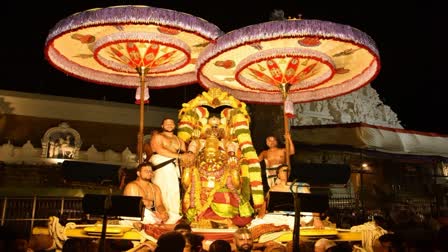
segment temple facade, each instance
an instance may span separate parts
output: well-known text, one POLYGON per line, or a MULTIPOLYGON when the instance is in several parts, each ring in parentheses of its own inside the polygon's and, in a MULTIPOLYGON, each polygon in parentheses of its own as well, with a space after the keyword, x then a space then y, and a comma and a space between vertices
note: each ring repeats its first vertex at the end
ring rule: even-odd
MULTIPOLYGON (((91 162, 101 162, 117 164, 129 167, 136 166, 135 160, 139 119, 138 105, 100 101, 14 92, 0 90, 0 160, 9 163, 56 163, 63 159, 81 160, 91 162)), ((168 117, 177 118, 177 109, 151 107, 146 109, 144 122, 145 132, 149 133, 153 129, 159 128, 163 118, 168 117)))
POLYGON ((296 117, 291 120, 291 124, 294 126, 324 125, 354 123, 364 123, 372 125, 401 129, 403 128, 400 123, 396 114, 392 109, 381 101, 377 92, 369 85, 358 90, 345 95, 325 100, 306 103, 296 104, 294 106, 296 117))
MULTIPOLYGON (((393 219, 412 208, 413 213, 408 215, 417 218, 421 214, 440 214, 447 211, 448 173, 448 137, 432 133, 410 131, 403 129, 397 116, 387 105, 383 104, 372 87, 367 86, 350 94, 323 101, 295 104, 296 117, 290 120, 292 137, 297 151, 291 159, 294 168, 309 165, 327 169, 328 173, 338 174, 337 166, 350 166, 350 172, 346 185, 329 187, 331 198, 330 206, 352 216, 355 212, 365 216, 387 212, 393 219)), ((86 168, 95 163, 112 169, 116 167, 132 169, 136 166, 136 152, 139 117, 137 105, 4 91, 0 91, 0 189, 3 206, 11 209, 19 205, 11 203, 11 197, 33 197, 24 205, 39 206, 38 196, 79 197, 89 192, 105 192, 111 187, 93 183, 77 184, 67 178, 62 163, 72 161, 84 163, 86 168)), ((264 138, 271 133, 282 137, 282 115, 280 106, 247 105, 251 120, 251 130, 255 149, 261 151, 264 147, 264 138)), ((178 118, 178 110, 148 106, 145 111, 145 134, 160 127, 160 123, 164 117, 178 118)), ((79 205, 75 204, 64 209, 76 212, 71 217, 78 218, 81 210, 79 205)), ((117 181, 113 185, 118 194, 122 181, 117 181)), ((90 171, 79 169, 80 174, 90 171)), ((61 205, 55 202, 55 208, 61 205)))

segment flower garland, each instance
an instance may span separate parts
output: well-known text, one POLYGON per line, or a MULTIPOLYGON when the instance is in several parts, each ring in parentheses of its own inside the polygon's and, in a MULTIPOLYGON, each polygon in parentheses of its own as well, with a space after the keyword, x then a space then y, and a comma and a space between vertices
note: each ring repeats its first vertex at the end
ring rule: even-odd
POLYGON ((202 183, 200 176, 199 169, 194 169, 193 172, 193 181, 196 181, 194 191, 194 207, 198 210, 197 214, 198 216, 210 207, 211 204, 215 194, 218 189, 223 188, 227 181, 229 173, 229 170, 226 170, 221 178, 215 182, 214 186, 210 192, 204 204, 202 204, 201 197, 201 193, 203 192, 202 187, 202 183))
MULTIPOLYGON (((261 175, 261 169, 256 151, 253 146, 249 128, 250 118, 247 111, 245 103, 238 100, 226 92, 224 92, 217 88, 211 88, 208 92, 204 92, 189 102, 183 104, 178 116, 179 120, 178 135, 184 142, 190 142, 194 130, 203 126, 209 115, 209 113, 203 106, 217 107, 226 105, 231 107, 222 111, 221 116, 222 122, 226 124, 231 141, 237 142, 241 151, 238 155, 242 156, 240 165, 242 181, 242 194, 243 200, 248 201, 251 196, 255 207, 259 209, 264 203, 264 198, 261 175)), ((196 195, 190 195, 193 197, 196 195)))
POLYGON ((262 183, 261 176, 261 168, 258 160, 258 156, 253 146, 250 134, 249 125, 249 118, 245 110, 235 114, 232 118, 232 127, 235 131, 234 133, 237 139, 243 154, 244 160, 241 164, 241 176, 248 178, 252 196, 254 207, 259 209, 263 205, 264 201, 264 196, 262 183))

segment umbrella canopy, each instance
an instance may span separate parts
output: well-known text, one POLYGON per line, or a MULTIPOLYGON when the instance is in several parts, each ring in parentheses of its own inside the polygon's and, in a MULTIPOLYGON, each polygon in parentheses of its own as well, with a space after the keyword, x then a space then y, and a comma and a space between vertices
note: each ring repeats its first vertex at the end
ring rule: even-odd
POLYGON ((45 46, 45 55, 48 61, 58 69, 68 74, 87 81, 102 84, 136 88, 140 86, 139 77, 135 68, 143 67, 147 69, 145 80, 148 86, 154 88, 161 88, 177 86, 184 84, 196 82, 195 69, 196 61, 201 51, 212 41, 222 34, 221 30, 216 26, 200 18, 184 13, 171 10, 146 6, 127 5, 88 10, 74 14, 58 22, 48 35, 45 46))
POLYGON ((218 87, 247 102, 275 104, 283 104, 285 90, 280 87, 285 84, 291 85, 287 91, 288 99, 295 103, 325 99, 348 93, 365 85, 374 79, 380 68, 379 55, 374 42, 368 35, 353 27, 320 20, 294 20, 273 21, 245 27, 231 32, 220 37, 215 44, 208 46, 198 58, 197 73, 199 82, 206 88, 218 87))
POLYGON ((158 88, 173 87, 196 82, 195 69, 197 59, 202 50, 211 42, 223 33, 220 29, 204 20, 188 14, 166 9, 143 6, 126 5, 88 10, 74 14, 58 22, 48 35, 45 46, 45 55, 48 61, 56 68, 72 76, 95 83, 140 89, 140 98, 136 97, 140 104, 140 123, 138 137, 138 161, 142 162, 143 148, 144 103, 145 98, 144 91, 147 87, 158 88))

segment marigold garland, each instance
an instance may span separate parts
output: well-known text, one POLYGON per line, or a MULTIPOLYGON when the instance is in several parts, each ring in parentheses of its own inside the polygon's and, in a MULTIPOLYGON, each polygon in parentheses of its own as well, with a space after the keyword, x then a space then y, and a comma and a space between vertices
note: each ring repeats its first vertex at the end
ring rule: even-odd
MULTIPOLYGON (((258 156, 253 146, 249 128, 250 118, 246 109, 246 104, 238 100, 226 92, 224 92, 217 88, 211 88, 208 92, 204 92, 189 102, 183 104, 178 116, 179 120, 178 136, 186 142, 190 141, 194 130, 202 128, 206 121, 209 115, 208 111, 202 106, 206 105, 215 108, 221 106, 229 106, 233 108, 225 109, 221 112, 222 122, 227 124, 228 131, 230 139, 229 140, 238 142, 239 146, 238 155, 242 155, 241 160, 241 175, 243 183, 241 191, 245 201, 248 201, 251 195, 254 203, 254 207, 258 208, 262 206, 264 202, 263 189, 261 185, 261 168, 258 162, 258 156)), ((192 196, 197 199, 196 192, 192 195, 187 196, 187 191, 185 201, 192 196)), ((207 202, 201 209, 207 205, 209 205, 207 202)))

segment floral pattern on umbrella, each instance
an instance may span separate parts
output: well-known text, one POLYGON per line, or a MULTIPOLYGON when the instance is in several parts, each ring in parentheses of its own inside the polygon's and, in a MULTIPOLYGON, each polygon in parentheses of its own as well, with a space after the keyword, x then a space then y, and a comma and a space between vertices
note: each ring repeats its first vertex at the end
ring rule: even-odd
POLYGON ((161 88, 177 86, 196 82, 195 67, 198 56, 208 44, 222 34, 221 30, 214 25, 204 20, 185 13, 155 7, 126 5, 89 10, 72 15, 58 22, 48 35, 45 46, 45 56, 50 63, 62 71, 81 79, 95 83, 133 88, 140 86, 140 79, 135 68, 143 67, 148 68, 144 80, 150 88, 161 88))
POLYGON ((263 23, 245 27, 231 32, 220 37, 215 44, 209 45, 203 52, 198 60, 197 68, 198 81, 206 88, 218 87, 244 101, 256 103, 283 104, 284 99, 280 85, 287 84, 291 86, 288 92, 288 99, 295 103, 325 99, 348 93, 369 83, 378 73, 380 68, 379 55, 374 42, 368 35, 353 27, 320 20, 284 20, 263 23))

